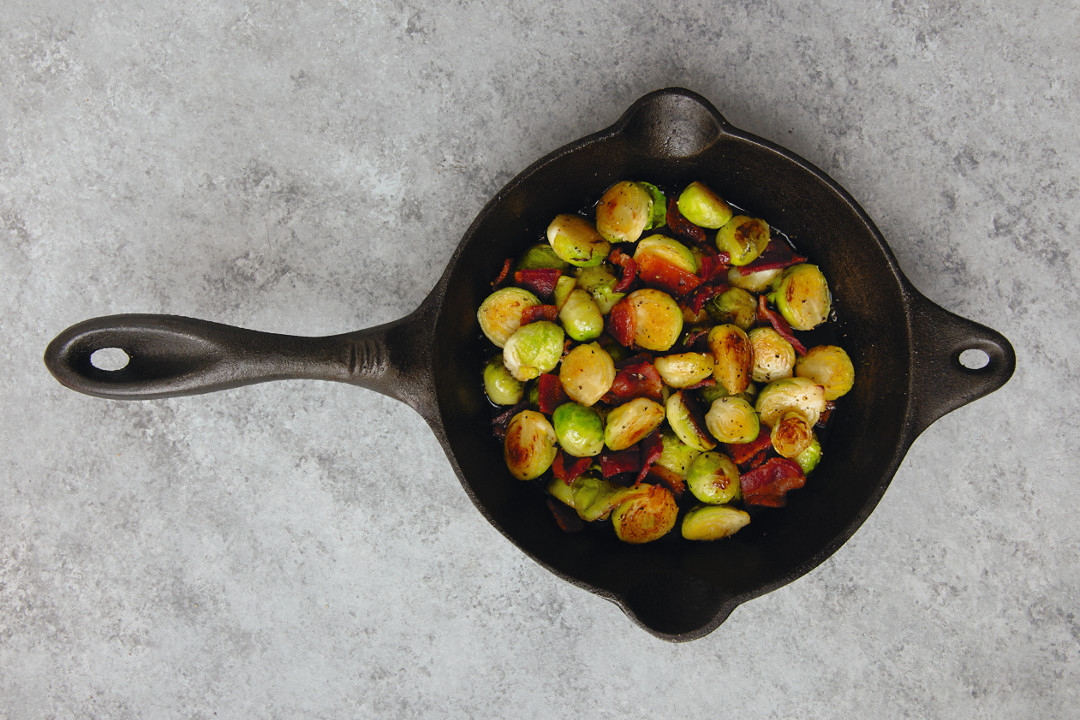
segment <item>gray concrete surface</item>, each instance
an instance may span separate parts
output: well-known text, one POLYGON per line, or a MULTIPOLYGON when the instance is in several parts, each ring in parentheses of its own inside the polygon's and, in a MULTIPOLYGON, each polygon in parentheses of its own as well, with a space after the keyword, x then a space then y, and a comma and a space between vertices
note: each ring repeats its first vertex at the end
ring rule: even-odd
POLYGON ((1080 5, 1054 2, 596 3, 225 2, 7 2, 0 13, 0 601, 0 718, 470 718, 474 717, 1067 718, 1080 706, 1078 410, 1080 182, 1080 5), (938 304, 1004 332, 1018 351, 1018 370, 1006 388, 941 419, 915 443, 876 512, 841 552, 799 581, 738 608, 716 632, 692 644, 664 644, 632 625, 615 606, 554 578, 507 543, 472 507, 430 431, 411 409, 368 391, 313 381, 269 384, 204 396, 139 403, 104 402, 65 390, 47 374, 40 358, 50 338, 79 319, 120 312, 166 312, 291 334, 335 333, 396 319, 420 303, 477 211, 504 183, 542 154, 613 122, 637 96, 676 84, 705 94, 734 124, 803 154, 849 189, 879 225, 912 282, 938 304))

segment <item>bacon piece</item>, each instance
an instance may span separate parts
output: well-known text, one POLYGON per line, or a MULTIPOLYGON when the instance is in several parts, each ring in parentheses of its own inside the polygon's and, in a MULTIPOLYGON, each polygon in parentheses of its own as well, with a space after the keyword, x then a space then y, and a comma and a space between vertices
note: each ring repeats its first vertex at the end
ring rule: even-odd
POLYGON ((491 284, 494 289, 496 289, 503 285, 509 274, 512 264, 512 258, 507 257, 505 260, 500 272, 491 284))
POLYGON ((608 260, 621 267, 622 271, 622 275, 619 281, 613 288, 613 292, 624 292, 628 290, 638 275, 638 267, 636 261, 629 255, 617 247, 608 255, 608 260))
POLYGON ((636 323, 633 309, 628 300, 624 299, 617 302, 608 315, 604 326, 610 336, 625 347, 632 347, 636 329, 636 323))
POLYGON ((547 415, 552 415, 557 407, 569 399, 561 383, 559 376, 549 373, 544 373, 537 378, 538 386, 538 405, 541 412, 547 415))
POLYGON ((641 467, 637 476, 635 484, 641 483, 649 472, 650 468, 659 458, 663 450, 663 442, 661 434, 659 430, 654 430, 650 435, 645 438, 639 443, 640 447, 640 457, 641 467))
POLYGON ((578 532, 584 528, 584 522, 573 509, 552 497, 548 497, 546 501, 559 528, 565 532, 570 533, 578 532))
POLYGON ((677 204, 676 198, 671 198, 668 204, 666 218, 667 225, 673 232, 684 237, 701 246, 707 246, 707 239, 704 229, 685 218, 679 210, 677 204))
POLYGON ((790 326, 780 313, 768 307, 765 296, 762 294, 759 298, 758 313, 759 319, 766 321, 786 340, 788 341, 799 355, 805 355, 807 351, 805 347, 795 336, 790 326))
POLYGON ((685 491, 686 487, 684 479, 677 473, 663 466, 653 464, 649 469, 648 477, 656 479, 670 489, 676 498, 680 497, 685 491))
POLYGON ((545 268, 531 269, 519 270, 514 273, 515 284, 530 290, 543 300, 551 296, 562 271, 558 269, 545 268))
POLYGON ((591 463, 591 458, 574 458, 566 454, 564 451, 560 450, 556 455, 552 465, 554 477, 564 482, 569 485, 590 467, 591 463))
POLYGON ((774 269, 782 269, 799 263, 806 262, 806 257, 795 254, 791 247, 785 241, 772 239, 767 245, 761 254, 749 264, 739 267, 738 271, 740 275, 747 276, 755 272, 774 269))
POLYGON ((702 311, 706 303, 711 299, 727 291, 730 287, 726 284, 710 284, 701 284, 686 300, 692 312, 696 315, 702 311))
POLYGON ((748 443, 735 443, 727 444, 728 453, 737 466, 743 469, 748 469, 759 465, 763 462, 768 451, 771 446, 771 437, 767 429, 763 428, 756 438, 748 443))
POLYGON ((681 389, 686 390, 693 390, 702 388, 707 387, 711 387, 716 385, 716 380, 712 377, 708 377, 694 384, 686 386, 681 389))
POLYGON ((603 397, 604 402, 611 404, 620 404, 638 397, 645 397, 658 401, 662 399, 663 382, 654 365, 648 359, 639 359, 618 369, 610 390, 603 397))
POLYGON ((730 266, 730 254, 726 251, 703 255, 700 260, 699 274, 704 282, 711 282, 721 277, 726 277, 726 272, 730 266))
POLYGON ((784 504, 786 492, 805 486, 805 476, 800 466, 794 460, 774 456, 760 466, 740 475, 740 485, 744 503, 748 505, 763 505, 774 508, 784 504))
POLYGON ((522 313, 521 325, 526 325, 541 320, 545 320, 553 322, 558 318, 558 308, 554 305, 545 305, 534 305, 526 308, 522 313))
POLYGON ((682 296, 688 294, 700 285, 702 281, 700 277, 693 273, 678 267, 664 259, 648 253, 642 253, 637 261, 637 274, 646 285, 656 287, 676 296, 682 296))
POLYGON ((600 465, 601 473, 605 479, 624 473, 636 472, 640 469, 641 461, 639 449, 635 446, 618 451, 603 450, 597 457, 600 465))
POLYGON ((528 403, 523 401, 500 412, 493 416, 492 421, 492 430, 495 437, 500 441, 504 440, 509 423, 516 414, 528 408, 528 403))

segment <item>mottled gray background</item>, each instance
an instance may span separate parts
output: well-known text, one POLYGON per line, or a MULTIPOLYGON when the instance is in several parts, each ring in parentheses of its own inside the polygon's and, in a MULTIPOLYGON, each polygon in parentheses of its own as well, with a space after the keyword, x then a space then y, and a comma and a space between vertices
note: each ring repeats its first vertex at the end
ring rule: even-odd
POLYGON ((637 2, 159 2, 6 0, 0 18, 0 712, 4 718, 590 717, 957 718, 1075 718, 1080 696, 1078 473, 1078 220, 1080 9, 1076 1, 744 3, 637 2), (642 93, 674 84, 704 93, 737 126, 789 146, 846 186, 875 220, 913 282, 936 303, 1001 330, 1016 346, 1019 368, 1005 389, 941 419, 915 443, 876 512, 840 553, 797 582, 738 608, 713 635, 686 645, 664 644, 636 627, 614 606, 548 575, 486 524, 461 489, 432 434, 412 410, 366 390, 314 382, 277 383, 192 398, 128 404, 93 399, 65 390, 46 373, 40 356, 50 338, 79 319, 118 312, 168 312, 297 335, 335 333, 396 319, 420 303, 475 214, 495 191, 538 156, 612 122, 642 93))

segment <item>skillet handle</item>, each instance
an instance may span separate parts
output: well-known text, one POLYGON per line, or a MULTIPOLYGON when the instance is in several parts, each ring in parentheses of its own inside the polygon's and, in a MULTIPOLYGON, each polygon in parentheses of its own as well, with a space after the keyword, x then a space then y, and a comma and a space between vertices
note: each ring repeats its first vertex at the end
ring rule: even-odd
POLYGON ((114 315, 83 321, 65 330, 50 343, 44 355, 45 365, 62 385, 85 394, 111 399, 139 400, 199 394, 267 381, 286 379, 331 380, 359 385, 402 400, 423 412, 425 375, 423 365, 430 331, 424 305, 408 317, 387 324, 351 333, 324 337, 302 337, 260 332, 182 316, 135 314, 114 315))
POLYGON ((912 413, 910 417, 910 442, 936 420, 955 409, 997 390, 1007 382, 1015 370, 1016 359, 1014 349, 1006 338, 995 330, 947 311, 913 289, 911 295, 912 379, 911 383, 912 413))

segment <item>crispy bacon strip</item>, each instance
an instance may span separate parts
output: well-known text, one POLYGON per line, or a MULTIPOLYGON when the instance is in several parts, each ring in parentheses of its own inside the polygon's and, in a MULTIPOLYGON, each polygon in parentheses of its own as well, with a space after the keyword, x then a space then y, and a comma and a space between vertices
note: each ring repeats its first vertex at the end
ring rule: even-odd
POLYGON ((663 382, 654 365, 648 359, 639 359, 618 369, 610 390, 605 395, 603 400, 611 404, 620 404, 638 397, 645 397, 658 401, 662 398, 663 382))
POLYGON ((684 237, 701 246, 707 246, 708 244, 704 229, 686 219, 679 210, 677 204, 677 200, 673 196, 668 203, 666 219, 668 227, 675 233, 684 237))
POLYGON ((556 455, 552 465, 554 477, 564 482, 569 485, 590 467, 591 463, 591 458, 574 458, 566 454, 564 451, 560 450, 556 455))
POLYGON ((543 304, 531 306, 525 309, 522 313, 521 325, 524 325, 541 320, 545 320, 553 322, 558 318, 559 311, 556 305, 543 304))
POLYGON ((740 475, 740 484, 744 503, 751 505, 761 505, 776 507, 783 504, 786 492, 805 486, 805 476, 800 466, 794 460, 774 456, 760 466, 740 475))
POLYGON ((551 296, 562 271, 558 269, 541 268, 519 270, 514 273, 515 284, 530 290, 543 300, 551 296))
POLYGON ((737 466, 744 469, 748 469, 761 464, 771 445, 771 438, 767 428, 763 428, 756 439, 748 443, 734 444, 727 444, 728 453, 737 466))
POLYGON ((677 297, 685 295, 691 292, 701 284, 702 280, 698 275, 678 267, 664 259, 648 253, 643 253, 638 261, 638 275, 646 285, 659 288, 677 297))
POLYGON ((639 449, 635 446, 618 451, 603 450, 597 457, 600 465, 601 473, 605 479, 624 473, 636 472, 640 469, 641 459, 639 449))
POLYGON ((625 347, 632 347, 636 329, 636 323, 633 308, 627 300, 623 299, 612 308, 605 322, 605 328, 611 337, 625 347))
POLYGON ((703 255, 701 258, 699 272, 703 282, 711 282, 719 278, 726 277, 726 273, 730 266, 730 254, 726 251, 703 255))
POLYGON ((622 270, 622 275, 619 281, 613 288, 613 292, 626 292, 630 287, 638 275, 638 267, 634 258, 617 247, 608 255, 608 260, 619 266, 622 270))
POLYGON ((772 239, 767 245, 762 253, 753 261, 746 265, 739 267, 738 271, 740 275, 746 276, 759 271, 775 269, 782 269, 799 263, 806 262, 807 258, 796 254, 789 245, 781 240, 772 239))
POLYGON ((649 472, 651 467, 659 458, 663 450, 663 442, 661 434, 659 430, 654 430, 650 435, 645 438, 639 443, 640 447, 640 457, 641 467, 636 479, 635 484, 641 483, 649 472))
POLYGON ((712 283, 700 285, 694 292, 690 294, 686 301, 695 315, 701 312, 707 302, 711 299, 723 293, 729 289, 729 285, 721 283, 718 284, 712 283))
POLYGON ((503 285, 509 275, 512 264, 512 258, 507 257, 505 260, 500 272, 492 282, 491 284, 494 289, 497 289, 503 285))
POLYGON ((550 373, 543 373, 538 378, 538 405, 541 412, 547 415, 553 414, 556 408, 569 400, 558 376, 550 373))
POLYGON ((799 355, 805 355, 807 351, 805 347, 795 336, 790 326, 780 313, 768 307, 766 300, 765 295, 759 296, 758 315, 760 319, 769 323, 784 339, 788 341, 799 355))

